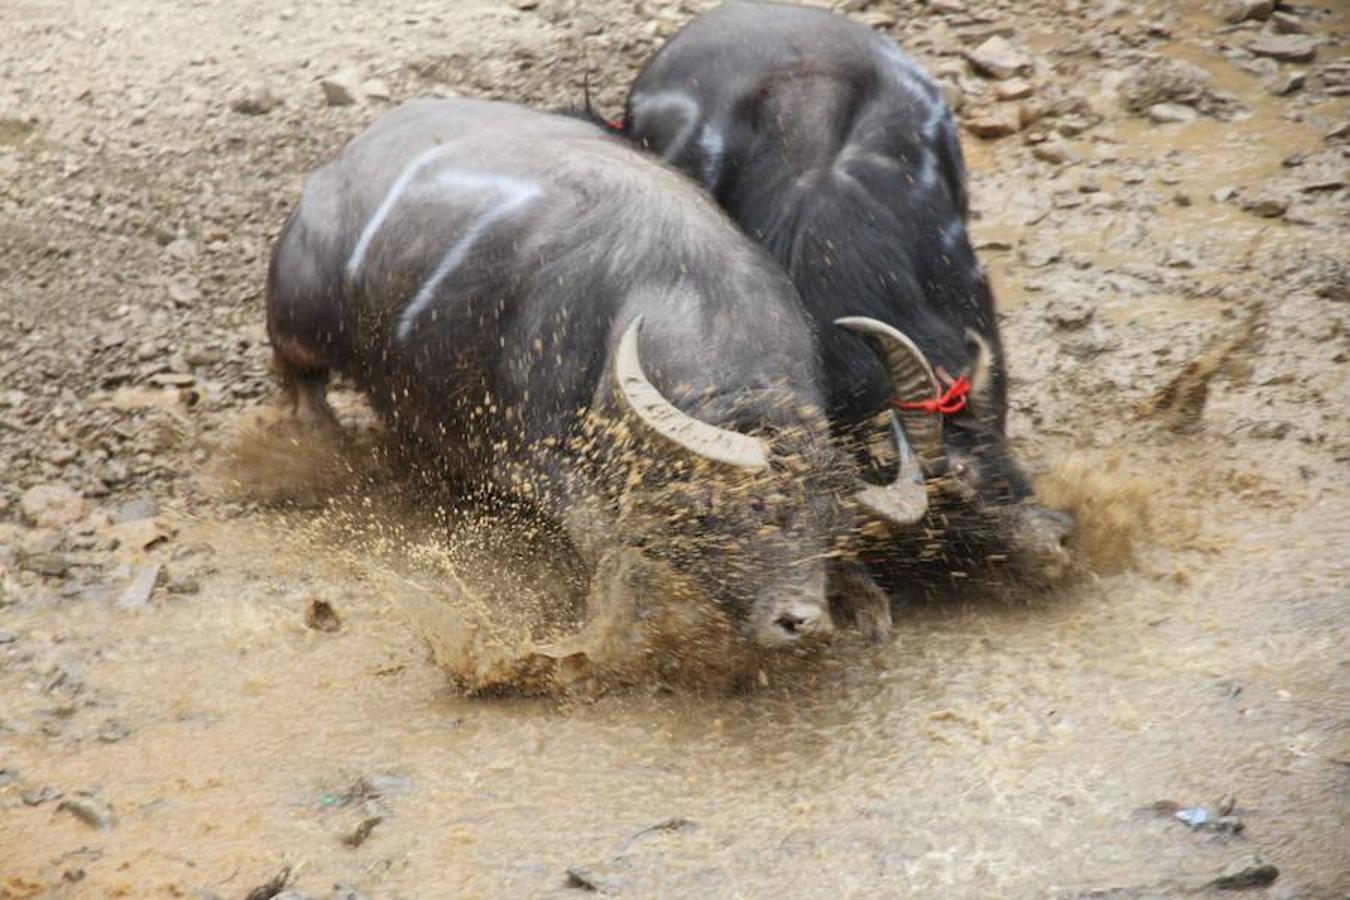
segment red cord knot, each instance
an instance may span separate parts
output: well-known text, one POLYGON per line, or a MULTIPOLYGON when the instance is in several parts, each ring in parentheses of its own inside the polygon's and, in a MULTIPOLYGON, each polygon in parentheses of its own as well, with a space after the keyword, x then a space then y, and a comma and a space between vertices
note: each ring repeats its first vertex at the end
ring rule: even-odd
POLYGON ((918 411, 934 415, 938 414, 951 415, 965 409, 967 402, 967 398, 971 385, 968 376, 962 375, 949 385, 946 391, 932 398, 920 401, 903 401, 893 398, 891 404, 899 409, 918 411))
POLYGON ((623 125, 622 121, 615 119, 605 120, 605 124, 608 129, 615 132, 623 132, 623 125))

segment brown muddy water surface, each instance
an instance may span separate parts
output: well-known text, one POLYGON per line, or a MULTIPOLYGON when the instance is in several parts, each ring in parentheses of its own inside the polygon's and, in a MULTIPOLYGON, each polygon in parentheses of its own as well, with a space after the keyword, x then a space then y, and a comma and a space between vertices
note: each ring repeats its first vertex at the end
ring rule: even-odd
MULTIPOLYGON (((1113 20, 1092 3, 998 8, 1039 55, 1086 33, 1104 50, 1072 72, 1038 71, 1037 85, 1080 87, 1105 120, 1074 141, 1080 160, 1057 166, 1034 160, 1017 137, 986 143, 966 135, 979 242, 996 283, 1014 378, 1012 431, 1050 501, 1077 511, 1084 576, 1049 595, 938 583, 899 616, 893 641, 876 649, 846 637, 816 658, 768 668, 750 687, 644 684, 598 695, 534 698, 465 695, 427 648, 456 645, 441 629, 500 601, 535 612, 550 575, 486 563, 471 540, 436 550, 435 530, 384 489, 323 515, 238 501, 205 477, 268 396, 243 389, 203 400, 164 480, 148 482, 168 538, 146 549, 123 540, 109 566, 207 554, 197 593, 158 592, 143 611, 61 593, 60 581, 0 567, 0 860, 0 897, 243 897, 285 868, 303 896, 328 898, 340 884, 371 898, 635 896, 640 897, 1168 897, 1200 893, 1220 873, 1274 863, 1280 876, 1258 896, 1343 899, 1350 890, 1350 510, 1347 506, 1346 188, 1300 193, 1284 218, 1261 218, 1210 195, 1229 185, 1245 193, 1303 177, 1288 157, 1344 175, 1346 156, 1322 136, 1348 113, 1345 100, 1322 92, 1282 99, 1219 50, 1249 40, 1194 4, 1134 4, 1113 20), (1251 114, 1161 127, 1123 112, 1109 88, 1135 57, 1109 36, 1163 17, 1172 31, 1151 52, 1198 63, 1251 114), (1229 795, 1242 831, 1188 828, 1168 805, 1219 807, 1229 795), (306 627, 306 608, 317 598, 338 612, 337 631, 306 627), (1169 384, 1196 402, 1189 418, 1154 400, 1169 384)), ((186 161, 236 174, 204 194, 166 187, 169 209, 248 198, 223 218, 250 246, 203 263, 202 310, 173 328, 204 328, 250 362, 242 377, 263 385, 259 294, 267 240, 296 194, 300 175, 379 108, 322 110, 313 80, 351 63, 387 80, 397 99, 440 88, 425 74, 482 62, 484 83, 447 78, 453 89, 554 103, 571 96, 551 67, 607 52, 601 100, 610 104, 654 40, 688 16, 676 6, 542 3, 536 12, 480 3, 409 6, 404 21, 333 3, 278 13, 269 6, 111 3, 74 31, 49 7, 25 0, 12 7, 22 40, 2 60, 32 88, 14 94, 46 124, 51 153, 110 185, 150 178, 152 135, 119 145, 118 123, 145 112, 149 81, 187 85, 164 141, 186 161), (256 73, 291 91, 282 110, 238 124, 223 100, 256 73), (194 25, 191 37, 151 53, 144 48, 166 15, 194 25), (90 80, 130 93, 84 113, 77 98, 90 80), (286 180, 250 186, 253 173, 279 167, 286 180), (257 157, 228 158, 256 136, 257 157)), ((67 287, 96 307, 160 296, 131 277, 104 283, 99 252, 24 201, 10 227, 41 260, 47 243, 78 248, 49 273, 16 261, 11 313, 67 287)), ((1321 64, 1344 56, 1345 7, 1309 4, 1321 64)), ((45 159, 14 150, 0 170, 34 174, 45 159)), ((895 35, 910 46, 938 17, 902 21, 895 35)), ((229 235, 186 218, 204 253, 229 235)), ((109 391, 89 388, 59 402, 107 407, 109 391)), ((310 447, 282 482, 330 459, 310 447)), ((34 539, 16 525, 0 524, 0 544, 34 539)), ((950 58, 919 42, 918 54, 933 66, 950 58)), ((52 340, 77 369, 84 350, 52 340)))

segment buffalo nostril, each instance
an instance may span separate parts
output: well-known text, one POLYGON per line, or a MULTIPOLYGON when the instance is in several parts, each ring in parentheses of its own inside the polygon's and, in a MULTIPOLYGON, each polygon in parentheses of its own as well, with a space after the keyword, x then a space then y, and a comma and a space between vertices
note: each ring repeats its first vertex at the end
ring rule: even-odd
POLYGON ((791 635, 798 635, 809 629, 807 619, 793 614, 788 613, 779 616, 774 623, 778 628, 791 635))

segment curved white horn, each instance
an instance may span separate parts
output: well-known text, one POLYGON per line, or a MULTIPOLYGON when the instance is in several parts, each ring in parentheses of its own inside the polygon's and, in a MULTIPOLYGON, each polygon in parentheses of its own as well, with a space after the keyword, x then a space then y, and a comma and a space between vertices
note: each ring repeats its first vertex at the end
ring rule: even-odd
POLYGON ((643 316, 634 317, 621 338, 613 364, 613 374, 618 395, 624 405, 649 429, 691 453, 725 465, 752 470, 762 470, 768 466, 768 450, 764 442, 756 438, 705 423, 683 412, 670 403, 649 380, 642 369, 638 349, 638 338, 643 316))
POLYGON ((928 509, 928 497, 923 474, 896 415, 893 411, 890 415, 890 422, 899 455, 899 470, 896 478, 891 484, 880 486, 860 482, 859 489, 855 495, 855 501, 872 515, 899 525, 913 524, 923 518, 928 509))
MULTIPOLYGON (((835 324, 867 339, 886 365, 892 383, 893 397, 902 401, 917 402, 934 398, 940 393, 936 376, 922 351, 904 334, 890 325, 869 317, 846 317, 835 320, 835 324)), ((913 410, 899 410, 897 414, 924 472, 933 472, 945 458, 941 416, 913 410)))

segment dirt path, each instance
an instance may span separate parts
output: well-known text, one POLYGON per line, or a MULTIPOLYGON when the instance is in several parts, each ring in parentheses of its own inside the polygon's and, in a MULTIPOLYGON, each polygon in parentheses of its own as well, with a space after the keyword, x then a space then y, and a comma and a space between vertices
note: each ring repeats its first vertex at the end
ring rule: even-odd
POLYGON ((411 552, 427 533, 389 496, 310 528, 311 514, 273 511, 206 486, 219 444, 270 398, 260 296, 268 247, 309 169, 390 103, 429 92, 498 96, 550 105, 576 100, 587 65, 602 110, 614 113, 636 65, 702 3, 412 2, 391 10, 324 0, 310 4, 8 1, 0 15, 0 692, 0 897, 242 897, 286 868, 300 896, 376 898, 570 896, 589 890, 632 896, 1170 897, 1197 891, 1228 869, 1274 879, 1265 897, 1343 898, 1350 889, 1350 711, 1347 327, 1349 12, 1330 0, 1282 8, 1279 21, 1226 24, 1202 3, 1056 2, 854 4, 951 84, 968 126, 1014 133, 993 141, 966 134, 979 247, 996 280, 1014 379, 1012 429, 1050 497, 1080 513, 1091 576, 1055 595, 1002 603, 976 587, 936 584, 880 650, 844 643, 811 666, 776 673, 748 695, 637 688, 591 701, 469 698, 456 691, 425 649, 430 621, 451 595, 494 600, 487 582, 444 579, 444 561, 411 552), (960 54, 998 32, 1033 58, 1029 98, 1002 101, 960 54), (1275 28, 1302 28, 1317 46, 1312 63, 1280 63, 1246 49, 1275 28), (318 81, 350 70, 353 105, 328 106, 318 81), (1191 830, 1167 803, 1219 817, 1230 815, 1191 830), (305 614, 317 598, 337 611, 337 630, 305 614), (136 588, 148 571, 158 573, 148 600, 136 588))

